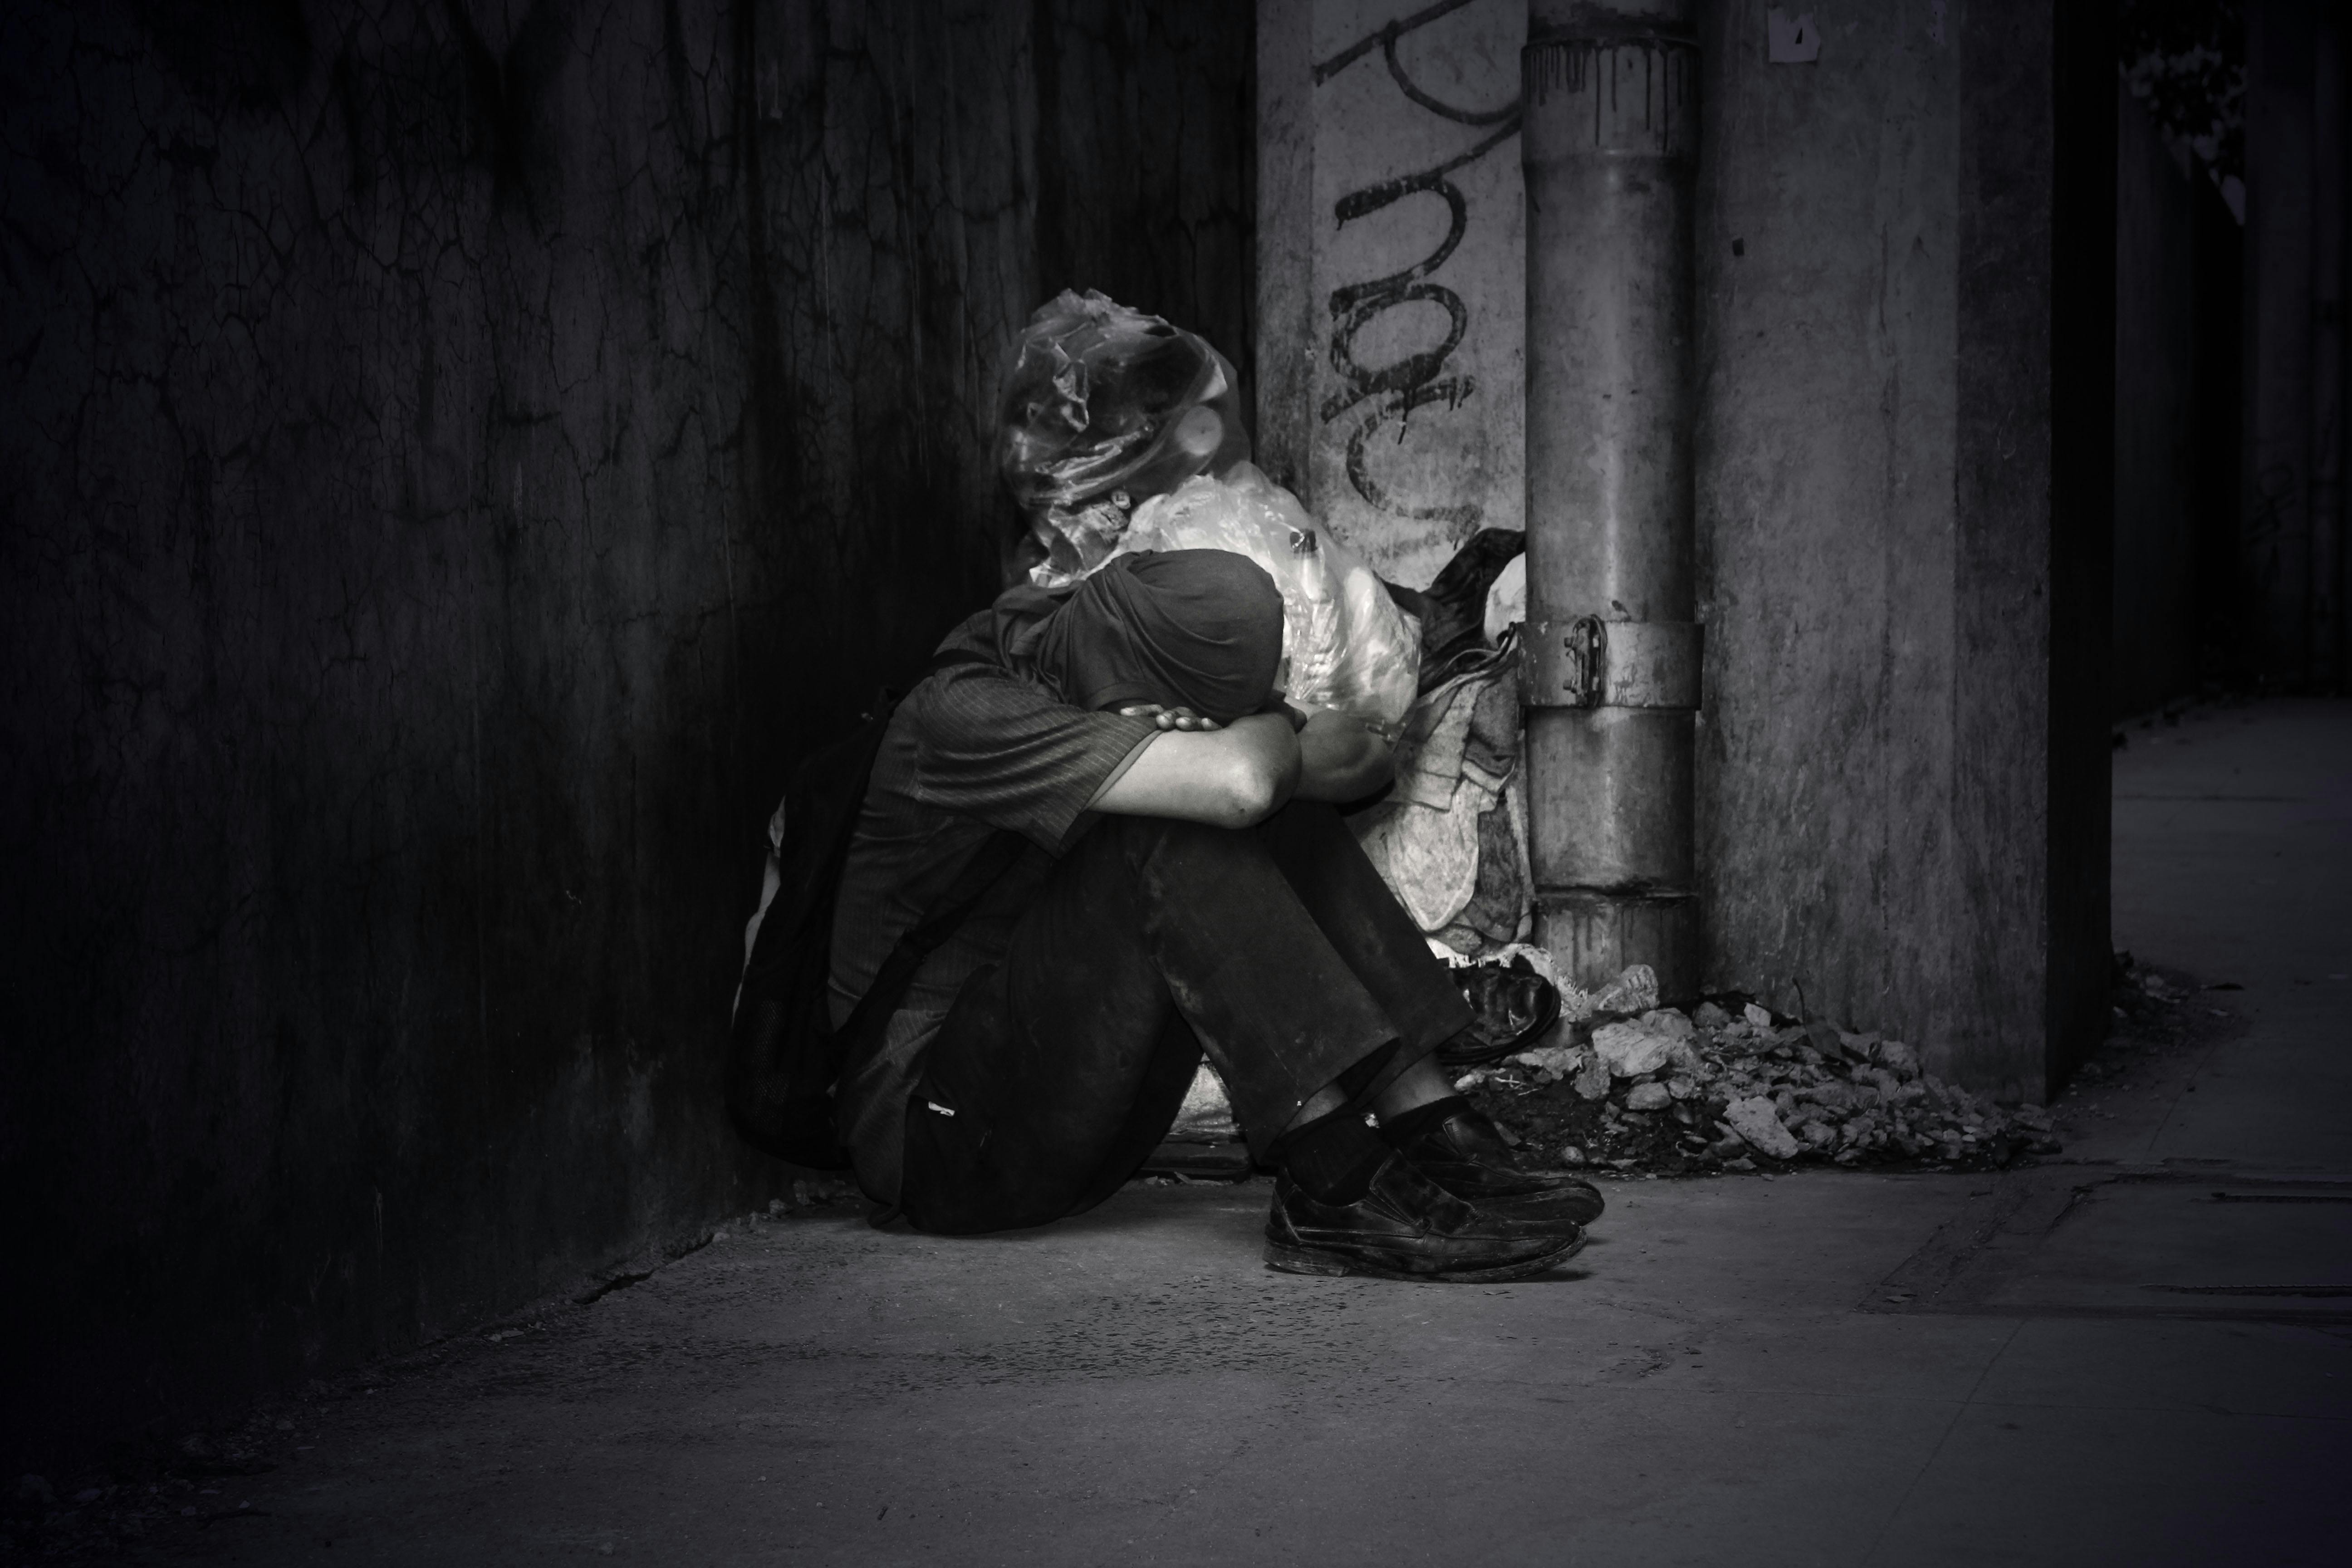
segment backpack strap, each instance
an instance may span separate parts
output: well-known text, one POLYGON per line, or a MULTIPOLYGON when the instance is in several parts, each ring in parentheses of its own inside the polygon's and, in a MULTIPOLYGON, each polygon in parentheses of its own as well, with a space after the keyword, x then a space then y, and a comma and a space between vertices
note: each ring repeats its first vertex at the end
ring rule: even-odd
POLYGON ((834 1038, 836 1070, 846 1057, 849 1047, 894 1014, 922 962, 959 929, 991 888, 1003 876, 1028 844, 1016 831, 999 830, 977 851, 925 920, 902 935, 834 1038))
MULTIPOLYGON (((998 830, 977 851, 924 920, 901 936, 831 1042, 832 1066, 837 1074, 852 1046, 894 1014, 923 961, 955 932, 1026 847, 1027 840, 1015 831, 998 830)), ((996 661, 976 652, 959 649, 938 652, 918 678, 918 682, 943 670, 968 664, 992 665, 996 661)))

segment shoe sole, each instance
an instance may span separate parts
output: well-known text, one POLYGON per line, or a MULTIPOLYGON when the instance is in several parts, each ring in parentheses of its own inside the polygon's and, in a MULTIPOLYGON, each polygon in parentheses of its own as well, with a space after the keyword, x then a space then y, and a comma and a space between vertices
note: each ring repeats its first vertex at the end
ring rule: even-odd
POLYGON ((1488 1283, 1520 1279, 1544 1272, 1581 1249, 1587 1238, 1580 1235, 1552 1251, 1529 1260, 1482 1268, 1426 1272, 1394 1269, 1334 1250, 1267 1239, 1264 1255, 1266 1268, 1276 1271, 1326 1277, 1358 1276, 1410 1282, 1488 1283))
POLYGON ((1442 1178, 1432 1176, 1431 1180, 1455 1199, 1497 1217, 1524 1218, 1533 1221, 1559 1217, 1587 1229, 1606 1213, 1605 1199, 1581 1194, 1568 1196, 1540 1190, 1523 1194, 1476 1195, 1446 1184, 1442 1178), (1591 1205, 1589 1213, 1560 1214, 1560 1210, 1572 1205, 1580 1207, 1591 1205))

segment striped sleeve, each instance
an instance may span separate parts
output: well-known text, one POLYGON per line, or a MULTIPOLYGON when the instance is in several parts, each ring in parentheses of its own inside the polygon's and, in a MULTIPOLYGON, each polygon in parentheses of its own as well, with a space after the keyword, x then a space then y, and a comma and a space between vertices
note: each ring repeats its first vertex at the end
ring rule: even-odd
POLYGON ((1160 732, 1150 719, 1082 710, 1060 701, 1044 688, 992 666, 962 666, 933 675, 910 695, 917 744, 910 795, 920 805, 1019 832, 1048 851, 1058 851, 1090 799, 1160 732))

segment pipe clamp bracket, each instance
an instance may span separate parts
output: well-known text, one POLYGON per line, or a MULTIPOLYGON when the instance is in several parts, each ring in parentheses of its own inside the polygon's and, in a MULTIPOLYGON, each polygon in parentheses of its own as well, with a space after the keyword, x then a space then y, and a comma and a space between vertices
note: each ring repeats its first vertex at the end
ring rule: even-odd
POLYGON ((1528 705, 1536 707, 1584 708, 1696 709, 1699 705, 1702 637, 1699 623, 1612 621, 1588 616, 1542 618, 1529 622, 1526 643, 1528 705))

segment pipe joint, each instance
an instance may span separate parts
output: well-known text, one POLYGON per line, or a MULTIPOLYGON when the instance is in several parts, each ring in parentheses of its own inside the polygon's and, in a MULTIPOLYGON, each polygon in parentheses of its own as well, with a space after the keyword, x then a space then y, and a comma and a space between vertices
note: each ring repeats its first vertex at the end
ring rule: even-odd
POLYGON ((1691 710, 1700 706, 1703 639, 1699 623, 1612 620, 1589 616, 1571 618, 1541 617, 1530 621, 1526 630, 1526 689, 1528 706, 1588 709, 1608 707, 1691 710))

